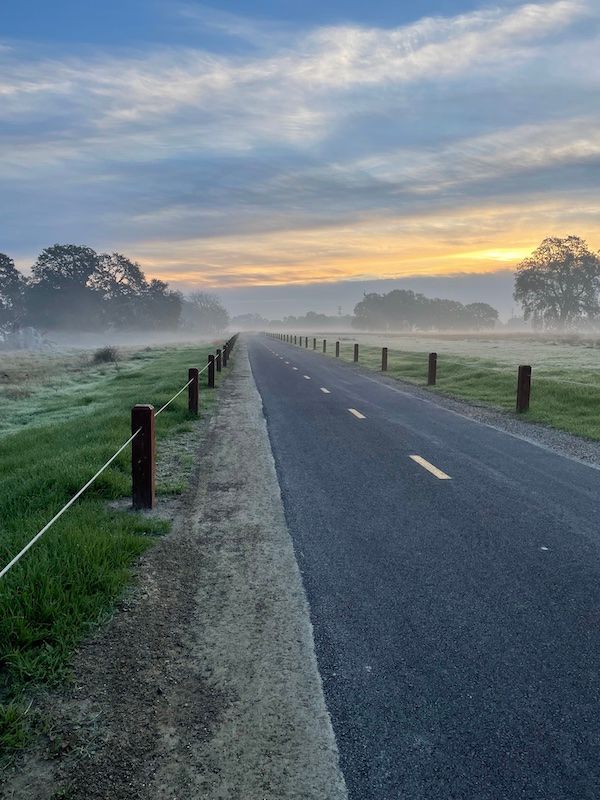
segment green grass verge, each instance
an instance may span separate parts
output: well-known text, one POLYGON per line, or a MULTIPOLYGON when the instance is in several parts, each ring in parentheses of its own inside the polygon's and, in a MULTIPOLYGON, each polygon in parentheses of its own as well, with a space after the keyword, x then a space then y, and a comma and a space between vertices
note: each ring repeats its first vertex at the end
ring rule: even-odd
MULTIPOLYGON (((426 387, 428 357, 426 352, 407 351, 388 348, 388 376, 425 387, 431 391, 507 411, 515 411, 517 364, 511 365, 499 360, 462 356, 446 353, 438 353, 437 382, 435 387, 426 387)), ((533 362, 531 401, 530 410, 518 417, 533 422, 539 422, 570 433, 594 440, 600 440, 600 378, 597 372, 574 368, 556 368, 547 363, 538 367, 533 362)), ((360 345, 359 365, 378 371, 381 369, 381 347, 360 345)), ((340 349, 340 358, 345 361, 353 361, 353 344, 343 340, 340 349)), ((328 355, 335 358, 335 341, 328 339, 328 355)), ((320 339, 318 349, 323 345, 320 339)))
MULTIPOLYGON (((52 686, 65 679, 72 650, 94 623, 101 620, 130 578, 131 563, 169 526, 163 521, 111 509, 106 502, 127 496, 130 491, 130 451, 129 447, 0 582, 0 747, 5 751, 22 745, 25 737, 24 690, 39 685, 52 686)), ((187 381, 187 367, 205 364, 209 348, 180 347, 141 351, 120 369, 82 374, 80 384, 70 384, 68 391, 47 397, 45 416, 43 400, 36 394, 33 402, 38 413, 23 430, 3 436, 0 449, 0 564, 5 565, 123 443, 130 435, 130 408, 137 402, 152 402, 157 409, 187 381)), ((186 391, 156 419, 158 460, 161 439, 191 427, 186 391)), ((203 390, 206 375, 202 375, 201 408, 205 414, 215 402, 213 393, 203 390)), ((177 491, 182 487, 165 487, 166 491, 177 491)))

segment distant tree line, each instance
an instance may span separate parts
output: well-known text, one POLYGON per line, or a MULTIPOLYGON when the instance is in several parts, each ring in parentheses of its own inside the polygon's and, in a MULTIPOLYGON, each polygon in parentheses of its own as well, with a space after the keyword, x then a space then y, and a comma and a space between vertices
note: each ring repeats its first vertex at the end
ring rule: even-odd
POLYGON ((9 331, 26 325, 45 330, 97 331, 104 330, 141 330, 172 331, 177 329, 184 319, 197 329, 213 332, 227 328, 228 316, 218 299, 199 292, 186 299, 179 292, 171 290, 166 282, 157 279, 147 280, 139 264, 119 253, 99 254, 87 246, 57 244, 43 250, 32 267, 30 277, 26 277, 18 270, 10 257, 0 253, 0 331, 9 331))
POLYGON ((369 293, 355 306, 352 323, 357 329, 382 331, 387 330, 480 330, 493 328, 498 320, 498 311, 486 303, 473 303, 465 305, 457 301, 435 298, 428 298, 422 294, 407 290, 394 290, 386 294, 369 293))

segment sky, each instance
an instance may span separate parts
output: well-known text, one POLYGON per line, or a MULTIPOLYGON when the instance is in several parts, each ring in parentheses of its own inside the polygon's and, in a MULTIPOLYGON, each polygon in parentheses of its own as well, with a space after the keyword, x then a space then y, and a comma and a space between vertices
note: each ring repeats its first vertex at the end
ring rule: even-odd
POLYGON ((512 307, 510 270, 547 236, 582 235, 594 250, 600 249, 600 0, 551 0, 537 3, 424 0, 409 2, 282 0, 199 3, 188 0, 11 0, 0 4, 0 247, 26 271, 42 248, 57 242, 86 243, 100 252, 119 251, 138 261, 149 276, 162 278, 184 291, 202 289, 220 293, 234 314, 254 310, 272 317, 304 311, 349 312, 364 292, 413 287, 430 295, 490 301, 506 315, 512 307))

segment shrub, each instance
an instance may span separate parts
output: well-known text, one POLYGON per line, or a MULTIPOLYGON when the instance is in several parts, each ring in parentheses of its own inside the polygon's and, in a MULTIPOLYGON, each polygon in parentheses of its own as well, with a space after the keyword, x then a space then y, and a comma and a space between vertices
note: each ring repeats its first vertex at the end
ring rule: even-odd
POLYGON ((106 346, 95 351, 92 360, 92 364, 111 363, 117 364, 120 360, 120 354, 117 348, 112 346, 106 346))

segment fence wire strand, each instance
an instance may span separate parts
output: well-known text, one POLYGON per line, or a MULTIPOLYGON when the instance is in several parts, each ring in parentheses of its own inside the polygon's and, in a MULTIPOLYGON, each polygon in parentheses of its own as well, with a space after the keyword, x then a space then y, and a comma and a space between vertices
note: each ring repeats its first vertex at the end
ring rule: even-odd
POLYGON ((0 572, 1 579, 45 533, 62 515, 67 509, 71 507, 74 503, 92 484, 134 439, 140 432, 142 428, 138 428, 130 437, 95 474, 61 509, 21 550, 0 572))
MULTIPOLYGON (((0 572, 0 580, 28 551, 47 531, 76 501, 113 462, 120 454, 135 438, 140 432, 142 428, 138 428, 129 438, 110 458, 95 474, 60 510, 21 550, 0 572)), ((191 378, 176 394, 155 413, 155 417, 162 413, 169 405, 186 390, 195 379, 191 378)), ((208 368, 209 362, 198 373, 198 375, 202 374, 208 368)))

